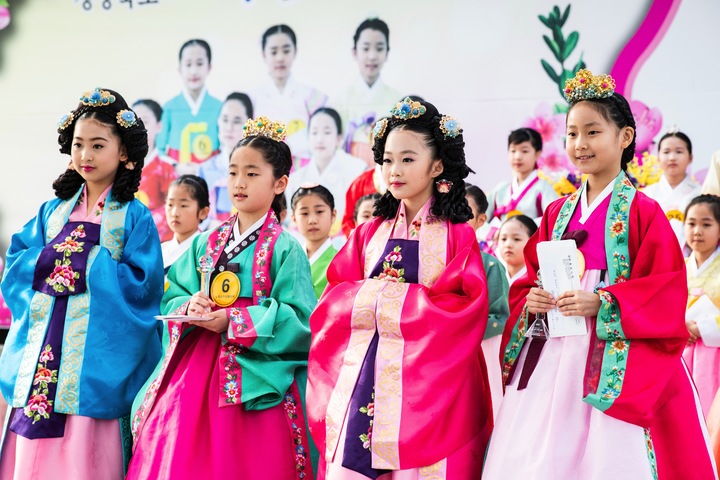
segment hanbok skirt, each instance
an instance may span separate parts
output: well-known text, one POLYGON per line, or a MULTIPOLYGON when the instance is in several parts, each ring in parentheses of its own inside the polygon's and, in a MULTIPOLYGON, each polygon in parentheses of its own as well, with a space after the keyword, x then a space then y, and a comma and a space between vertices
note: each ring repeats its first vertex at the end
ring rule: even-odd
MULTIPOLYGON (((155 401, 139 434, 127 474, 127 480, 164 479, 180 480, 213 479, 264 479, 296 479, 298 474, 294 437, 287 421, 283 403, 265 410, 249 411, 242 404, 223 406, 219 405, 219 391, 218 361, 221 345, 221 335, 197 326, 181 339, 169 364, 155 401)), ((308 459, 304 478, 312 479, 311 468, 308 459)))
POLYGON ((696 387, 704 415, 707 416, 711 406, 720 386, 720 348, 706 346, 701 338, 695 344, 686 346, 683 357, 696 387))

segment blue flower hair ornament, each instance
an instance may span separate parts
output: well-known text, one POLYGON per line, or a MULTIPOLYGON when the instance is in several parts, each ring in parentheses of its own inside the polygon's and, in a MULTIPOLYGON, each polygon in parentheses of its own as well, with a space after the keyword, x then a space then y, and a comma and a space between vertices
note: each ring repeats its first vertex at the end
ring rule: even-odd
POLYGON ((137 125, 137 120, 135 112, 125 109, 118 112, 116 116, 117 122, 120 126, 124 128, 128 128, 137 125))
POLYGON ((81 96, 79 100, 84 106, 97 107, 106 106, 114 103, 116 99, 114 95, 107 91, 99 88, 95 88, 94 90, 86 92, 81 96))

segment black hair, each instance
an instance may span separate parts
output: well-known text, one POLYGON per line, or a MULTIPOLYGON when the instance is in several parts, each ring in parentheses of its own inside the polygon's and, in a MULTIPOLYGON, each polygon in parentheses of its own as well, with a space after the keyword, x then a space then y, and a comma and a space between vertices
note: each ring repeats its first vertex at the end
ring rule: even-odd
POLYGON ((720 196, 715 195, 711 194, 701 194, 701 195, 694 197, 689 203, 685 210, 684 214, 684 218, 687 218, 688 213, 691 207, 700 204, 706 204, 711 211, 716 222, 720 223, 720 196))
MULTIPOLYGON (((122 110, 129 110, 128 104, 120 94, 110 89, 100 89, 108 92, 115 97, 114 102, 100 106, 85 106, 81 101, 72 113, 70 121, 58 128, 58 141, 61 153, 71 155, 72 142, 77 121, 81 119, 92 119, 109 127, 113 135, 118 137, 121 148, 124 148, 127 156, 127 162, 120 164, 114 179, 112 189, 112 197, 123 204, 134 199, 134 195, 138 190, 145 158, 148 152, 148 145, 147 132, 141 119, 136 114, 136 123, 126 128, 119 125, 117 119, 118 113, 122 110), (133 169, 126 168, 129 164, 133 164, 133 169)), ((63 200, 67 200, 73 197, 85 182, 84 178, 74 168, 70 167, 53 182, 53 188, 57 197, 63 200)))
POLYGON ((288 25, 283 24, 279 24, 269 28, 262 34, 261 44, 263 51, 265 47, 268 39, 271 35, 283 33, 289 36, 293 45, 293 47, 297 49, 297 41, 295 33, 288 25))
MULTIPOLYGON (((292 165, 292 155, 289 146, 283 141, 276 141, 265 136, 251 135, 240 140, 230 153, 230 159, 238 148, 245 147, 249 147, 254 149, 259 152, 272 168, 274 178, 279 179, 283 176, 289 176, 292 165)), ((271 206, 278 218, 283 210, 282 205, 284 192, 275 195, 271 206)), ((285 211, 288 206, 285 204, 285 211)))
POLYGON ((319 114, 323 113, 331 117, 334 121, 337 127, 338 135, 342 135, 342 122, 341 118, 339 114, 335 109, 328 107, 320 107, 312 113, 310 117, 310 121, 308 123, 308 129, 313 117, 319 114))
POLYGON ((374 193, 368 194, 361 197, 356 201, 354 208, 353 219, 356 220, 358 215, 361 204, 367 201, 371 201, 375 204, 382 196, 380 193, 376 192, 374 193))
POLYGON ((252 102, 250 98, 247 94, 239 92, 232 92, 226 97, 225 102, 233 100, 239 101, 244 107, 246 111, 248 118, 253 118, 254 114, 253 106, 252 102))
POLYGON ((504 225, 512 221, 516 221, 522 224, 527 232, 529 237, 531 237, 535 234, 538 229, 537 225, 533 219, 523 214, 519 214, 506 218, 502 225, 504 225))
POLYGON ((603 117, 607 121, 614 124, 619 130, 629 126, 633 129, 633 137, 631 143, 623 150, 621 158, 621 169, 626 172, 628 164, 633 160, 635 155, 636 135, 636 125, 635 120, 628 102, 621 94, 615 92, 611 96, 603 98, 584 99, 571 104, 568 110, 568 114, 573 107, 580 103, 587 103, 603 117))
POLYGON ((202 209, 210 206, 208 185, 202 177, 190 174, 184 174, 171 182, 170 187, 175 186, 186 186, 190 192, 193 199, 197 201, 199 209, 202 209))
POLYGON ((488 201, 486 196, 482 189, 474 185, 466 183, 466 196, 470 196, 474 201, 478 208, 479 213, 485 213, 488 207, 488 201))
POLYGON ((183 52, 185 48, 189 47, 194 45, 202 47, 206 52, 208 60, 208 64, 211 64, 212 58, 211 49, 209 45, 205 40, 199 39, 192 39, 185 42, 181 47, 179 51, 179 56, 178 54, 179 61, 181 61, 183 52))
POLYGON ((532 128, 524 127, 512 131, 508 138, 508 148, 514 144, 516 145, 525 142, 529 142, 535 151, 541 151, 543 147, 542 137, 538 131, 532 128))
POLYGON ((357 28, 353 38, 353 47, 355 50, 358 41, 362 32, 368 29, 375 30, 381 32, 385 36, 386 44, 387 51, 389 52, 390 48, 389 39, 389 29, 386 23, 382 20, 378 18, 368 18, 361 23, 357 28))
POLYGON ((689 154, 692 155, 692 145, 691 141, 687 135, 682 132, 678 131, 674 132, 668 132, 662 136, 658 143, 658 153, 662 143, 665 139, 673 137, 678 138, 683 141, 686 145, 689 154))
POLYGON ((133 103, 133 109, 139 105, 143 105, 147 107, 152 112, 154 116, 156 121, 160 121, 162 117, 163 110, 159 103, 154 100, 150 99, 140 99, 133 103))
POLYGON ((295 211, 298 202, 303 198, 310 195, 316 195, 322 199, 330 208, 332 210, 336 209, 333 195, 327 188, 321 185, 313 185, 315 186, 305 187, 301 186, 292 194, 291 203, 293 212, 295 211))
MULTIPOLYGON (((373 146, 374 160, 379 166, 383 164, 385 145, 386 139, 392 130, 406 130, 420 134, 430 152, 431 159, 442 161, 443 171, 438 178, 453 182, 449 192, 442 194, 433 188, 434 203, 431 210, 434 216, 446 219, 452 223, 466 223, 473 215, 465 197, 465 184, 464 180, 472 171, 468 166, 465 159, 463 134, 459 133, 456 137, 445 136, 440 129, 441 115, 433 104, 423 101, 426 112, 418 117, 406 120, 391 116, 388 120, 384 134, 375 138, 373 146)), ((399 205, 399 200, 395 199, 388 190, 376 203, 373 215, 385 218, 395 218, 399 205)))

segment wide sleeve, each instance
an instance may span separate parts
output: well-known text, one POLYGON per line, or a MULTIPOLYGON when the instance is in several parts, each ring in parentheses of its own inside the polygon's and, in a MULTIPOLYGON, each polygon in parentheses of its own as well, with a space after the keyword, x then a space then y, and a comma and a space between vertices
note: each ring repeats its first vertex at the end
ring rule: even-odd
POLYGON ((482 254, 483 263, 485 270, 487 281, 489 307, 487 327, 484 336, 484 340, 502 334, 506 322, 510 314, 508 300, 509 288, 507 279, 505 269, 498 259, 489 254, 482 254))
POLYGON ((309 317, 316 303, 316 299, 310 276, 310 266, 306 255, 298 243, 286 233, 275 244, 271 270, 273 284, 270 295, 259 304, 242 308, 228 309, 232 338, 226 339, 230 344, 237 345, 241 350, 235 357, 242 369, 242 386, 241 401, 247 410, 258 410, 272 407, 280 402, 294 380, 297 371, 306 369, 310 340, 309 317))
POLYGON ((689 335, 685 325, 685 307, 687 303, 687 280, 683 257, 670 226, 659 205, 639 192, 631 207, 629 240, 630 262, 629 267, 622 256, 614 256, 619 274, 629 279, 603 288, 600 293, 602 303, 598 317, 596 332, 598 342, 589 361, 585 383, 586 401, 616 418, 645 427, 652 425, 654 413, 661 408, 673 393, 673 377, 678 374, 681 356, 689 335))

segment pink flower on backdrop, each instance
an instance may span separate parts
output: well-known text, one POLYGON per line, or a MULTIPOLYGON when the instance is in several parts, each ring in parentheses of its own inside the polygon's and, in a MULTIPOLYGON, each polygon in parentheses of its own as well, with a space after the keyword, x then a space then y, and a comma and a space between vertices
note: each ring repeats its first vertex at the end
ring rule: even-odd
POLYGON ((650 151, 650 147, 653 146, 653 139, 660 131, 662 127, 662 115, 659 109, 649 107, 642 102, 637 100, 630 100, 629 103, 636 122, 636 151, 638 155, 645 151, 650 151))
POLYGON ((11 17, 9 9, 6 2, 0 2, 0 30, 4 29, 9 25, 11 17))
POLYGON ((559 138, 562 139, 565 131, 565 115, 554 113, 553 108, 549 103, 540 103, 536 108, 534 116, 525 120, 523 127, 532 128, 536 130, 540 133, 544 144, 552 142, 559 138))
POLYGON ((548 175, 552 173, 574 171, 575 169, 565 153, 564 149, 559 149, 555 144, 549 144, 544 146, 542 155, 538 160, 538 168, 548 175))

